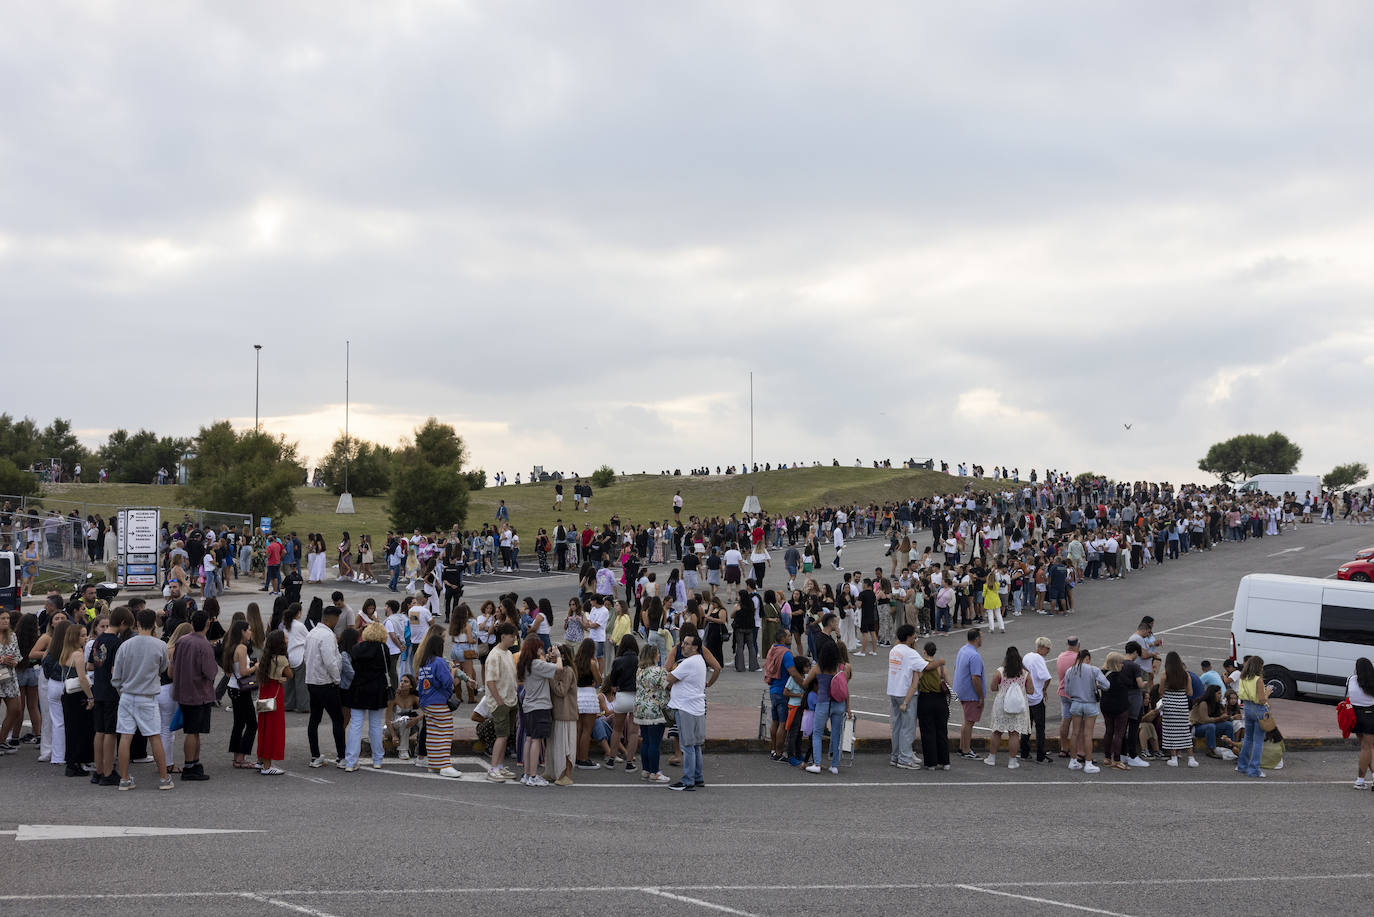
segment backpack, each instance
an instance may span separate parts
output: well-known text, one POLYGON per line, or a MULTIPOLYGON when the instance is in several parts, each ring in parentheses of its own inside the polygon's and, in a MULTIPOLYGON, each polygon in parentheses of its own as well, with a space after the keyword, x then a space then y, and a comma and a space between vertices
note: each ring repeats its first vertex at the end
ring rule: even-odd
POLYGON ((832 701, 846 702, 849 698, 850 694, 846 676, 842 667, 832 676, 829 691, 830 697, 832 701))
POLYGON ((1003 709, 1005 713, 1013 715, 1020 715, 1028 710, 1027 698, 1020 680, 1009 682, 1003 701, 1003 709))

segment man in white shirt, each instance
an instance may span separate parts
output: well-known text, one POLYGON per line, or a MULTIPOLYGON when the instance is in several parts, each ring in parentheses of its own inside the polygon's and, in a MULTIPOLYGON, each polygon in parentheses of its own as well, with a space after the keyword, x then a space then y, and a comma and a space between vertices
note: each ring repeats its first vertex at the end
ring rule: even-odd
POLYGON ((406 616, 399 613, 399 603, 394 600, 388 600, 386 604, 385 618, 383 624, 387 631, 387 642, 389 677, 394 691, 398 684, 399 675, 409 673, 401 670, 403 664, 402 660, 406 647, 405 634, 406 616))
POLYGON ((683 752, 682 778, 670 785, 669 789, 680 791, 692 791, 695 787, 704 786, 702 753, 704 748, 706 711, 705 692, 715 681, 721 671, 719 667, 706 664, 697 636, 684 636, 679 647, 683 657, 668 674, 670 697, 668 706, 674 710, 679 733, 679 746, 683 752))
MULTIPOLYGON (((1052 678, 1045 660, 1051 650, 1052 642, 1047 636, 1036 637, 1034 652, 1023 657, 1023 663, 1031 678, 1031 690, 1027 698, 1030 717, 1036 740, 1036 762, 1046 764, 1053 762, 1046 752, 1045 719, 1045 700, 1047 688, 1052 678)), ((1031 739, 1028 731, 1020 737, 1020 757, 1026 760, 1030 759, 1031 739)))
MULTIPOLYGON (((895 635, 896 641, 889 653, 887 688, 891 709, 890 724, 891 731, 890 764, 903 769, 919 770, 922 760, 914 755, 913 747, 916 736, 916 706, 913 700, 919 680, 917 676, 928 666, 925 660, 915 648, 916 630, 912 625, 905 623, 898 627, 895 635)), ((932 662, 937 667, 945 661, 940 659, 932 662)))
POLYGON ((1118 564, 1118 559, 1120 544, 1114 532, 1109 532, 1103 544, 1103 550, 1109 579, 1119 579, 1118 564))
POLYGON ((610 616, 610 610, 605 606, 603 597, 595 594, 592 598, 591 608, 587 615, 590 625, 587 631, 587 635, 596 645, 596 657, 604 660, 606 649, 606 632, 605 628, 610 616))
POLYGON ((837 515, 836 525, 832 533, 834 548, 835 552, 833 566, 836 571, 843 571, 841 564, 841 558, 845 545, 845 538, 843 524, 839 518, 843 513, 837 515))
POLYGON ((742 579, 741 567, 744 556, 735 543, 731 543, 724 553, 722 560, 724 566, 723 571, 724 582, 730 589, 730 596, 737 595, 742 579))
POLYGON ((324 607, 321 624, 312 629, 306 638, 304 657, 307 689, 310 701, 310 712, 307 729, 311 758, 310 767, 317 768, 332 763, 343 769, 345 750, 345 732, 339 685, 342 664, 335 629, 338 624, 339 609, 332 605, 324 607), (318 735, 320 722, 326 711, 330 717, 336 753, 335 759, 327 759, 321 755, 318 735))

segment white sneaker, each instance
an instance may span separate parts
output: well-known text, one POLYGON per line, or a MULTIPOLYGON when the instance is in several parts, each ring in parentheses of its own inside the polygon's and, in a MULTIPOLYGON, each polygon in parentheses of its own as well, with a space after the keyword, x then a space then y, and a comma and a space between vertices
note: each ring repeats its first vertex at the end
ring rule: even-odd
POLYGON ((1018 769, 1020 766, 1019 761, 1013 756, 1008 763, 1008 769, 1018 769))
POLYGON ((819 774, 821 771, 821 767, 817 764, 812 764, 805 768, 806 772, 814 774, 819 774))
POLYGON ((409 751, 402 749, 398 755, 398 759, 404 761, 410 759, 409 751))
POLYGON ((1199 763, 1194 756, 1189 756, 1187 760, 1187 767, 1198 767, 1199 763))
POLYGON ((1237 760, 1237 756, 1230 749, 1224 748, 1220 748, 1218 751, 1223 760, 1230 761, 1237 760))
POLYGON ((427 767, 427 761, 425 755, 419 755, 414 758, 413 761, 414 766, 422 768, 427 767))
POLYGON ((861 657, 865 656, 865 653, 861 652, 856 652, 852 655, 856 657, 861 657))
POLYGON ((995 754, 991 754, 986 758, 984 759, 984 763, 989 766, 996 766, 995 754))
POLYGON ((829 768, 829 772, 833 775, 837 775, 840 773, 837 767, 833 766, 829 768))
POLYGON ((1178 767, 1178 761, 1177 757, 1172 757, 1166 762, 1167 766, 1174 767, 1178 767))
POLYGON ((1083 768, 1084 774, 1096 774, 1100 772, 1100 768, 1094 763, 1089 761, 1084 764, 1083 768))
POLYGON ((312 759, 309 764, 309 767, 314 768, 318 768, 335 763, 332 759, 327 759, 322 756, 319 756, 312 759))
POLYGON ((1359 790, 1367 789, 1367 784, 1365 778, 1361 777, 1355 780, 1352 787, 1359 790))
POLYGON ((1148 768, 1150 764, 1137 756, 1137 757, 1126 759, 1126 763, 1133 768, 1148 768))
POLYGON ((540 775, 533 775, 530 779, 527 785, 538 787, 548 787, 549 785, 548 781, 540 775))
POLYGON ((1068 765, 1068 769, 1072 771, 1083 769, 1083 763, 1076 758, 1071 758, 1068 765))

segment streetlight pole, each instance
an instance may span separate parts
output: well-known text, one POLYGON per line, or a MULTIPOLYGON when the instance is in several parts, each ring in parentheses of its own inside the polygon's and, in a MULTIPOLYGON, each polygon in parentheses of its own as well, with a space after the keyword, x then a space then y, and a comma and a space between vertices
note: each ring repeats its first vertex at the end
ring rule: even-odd
POLYGON ((259 417, 260 389, 260 353, 262 348, 262 344, 254 344, 255 354, 255 433, 260 432, 259 417))
POLYGON ((346 401, 345 424, 345 450, 344 454, 345 464, 345 470, 344 492, 349 493, 349 484, 348 480, 349 470, 349 412, 350 360, 351 342, 346 340, 346 401))

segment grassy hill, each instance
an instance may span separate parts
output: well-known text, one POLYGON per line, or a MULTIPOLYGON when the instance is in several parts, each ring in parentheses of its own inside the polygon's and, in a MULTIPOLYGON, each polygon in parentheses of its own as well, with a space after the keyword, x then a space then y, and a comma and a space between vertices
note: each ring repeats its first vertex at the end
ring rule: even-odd
MULTIPOLYGON (((618 512, 624 524, 671 518, 673 493, 680 488, 684 499, 684 517, 691 515, 725 515, 739 511, 747 495, 757 495, 765 511, 793 511, 836 502, 880 502, 962 489, 966 479, 926 470, 837 467, 810 467, 742 476, 676 477, 637 475, 621 477, 612 487, 595 489, 591 514, 577 513, 577 519, 601 522, 618 512)), ((335 515, 337 498, 325 489, 296 488, 297 512, 274 522, 277 528, 300 533, 319 531, 332 539, 346 528, 354 538, 365 532, 379 538, 390 528, 385 497, 355 498, 355 516, 335 515)), ((185 502, 178 488, 119 484, 65 484, 45 486, 43 504, 66 512, 73 508, 107 516, 120 506, 160 506, 168 519, 180 520, 185 502)), ((553 484, 523 484, 472 491, 466 528, 494 521, 498 501, 505 499, 513 525, 529 535, 540 527, 553 528, 553 484)), ((571 483, 567 484, 562 518, 572 521, 571 483)))

